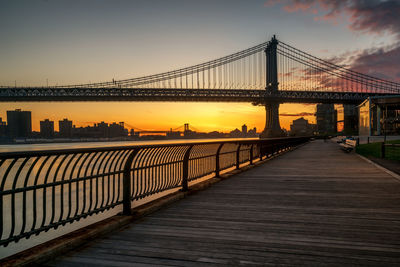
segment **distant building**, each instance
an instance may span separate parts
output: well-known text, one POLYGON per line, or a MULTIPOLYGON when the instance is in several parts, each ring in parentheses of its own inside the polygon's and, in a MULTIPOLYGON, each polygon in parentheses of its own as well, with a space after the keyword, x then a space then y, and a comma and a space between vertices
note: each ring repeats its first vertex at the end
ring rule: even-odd
POLYGON ((249 130, 247 133, 247 137, 257 137, 257 130, 255 126, 254 128, 249 130))
POLYGON ((238 138, 243 136, 242 132, 238 129, 236 127, 236 129, 230 132, 230 137, 238 138))
POLYGON ((59 121, 59 136, 63 138, 71 138, 72 136, 72 121, 69 120, 65 118, 65 119, 59 121))
POLYGON ((118 124, 114 122, 115 123, 110 124, 109 127, 109 136, 110 138, 119 137, 127 136, 128 134, 126 131, 125 133, 124 122, 119 122, 118 124))
POLYGON ((242 126, 242 133, 245 137, 247 134, 247 125, 245 124, 243 125, 242 126))
POLYGON ((313 124, 309 124, 308 120, 307 120, 302 117, 296 120, 293 120, 292 124, 290 126, 290 135, 293 136, 308 136, 313 135, 313 134, 315 130, 315 125, 313 124))
POLYGON ((46 138, 54 138, 54 122, 49 120, 50 119, 45 119, 44 121, 40 121, 40 133, 41 137, 46 138))
POLYGON ((7 129, 9 137, 14 138, 25 138, 31 136, 32 131, 31 118, 31 112, 29 111, 22 111, 19 109, 14 110, 16 111, 7 111, 7 120, 8 124, 7 129))
POLYGON ((166 138, 169 139, 176 139, 181 137, 181 132, 177 131, 173 131, 171 127, 169 132, 166 132, 166 138))
POLYGON ((2 137, 4 138, 7 134, 7 125, 5 121, 2 121, 2 119, 0 116, 0 138, 2 137))
MULTIPOLYGON (((94 126, 97 130, 97 137, 105 138, 110 137, 110 129, 108 123, 106 123, 103 121, 94 126)), ((114 124, 115 126, 115 121, 114 124)))
POLYGON ((333 134, 337 133, 337 112, 335 109, 333 104, 318 104, 317 107, 316 117, 317 123, 317 130, 318 134, 322 135, 327 134, 333 134))

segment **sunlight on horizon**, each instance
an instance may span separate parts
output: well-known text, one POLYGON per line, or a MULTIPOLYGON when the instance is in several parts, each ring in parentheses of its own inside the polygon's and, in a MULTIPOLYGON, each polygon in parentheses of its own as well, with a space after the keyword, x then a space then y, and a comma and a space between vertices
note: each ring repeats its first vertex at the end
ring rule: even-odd
MULTIPOLYGON (((18 109, 26 110, 32 112, 32 130, 36 131, 40 130, 39 124, 41 120, 48 119, 54 121, 55 130, 58 130, 58 121, 67 118, 72 121, 78 127, 91 125, 103 121, 107 123, 117 122, 126 122, 125 127, 129 129, 133 126, 137 128, 148 130, 166 130, 173 129, 188 123, 200 131, 208 132, 213 131, 229 132, 246 124, 249 129, 256 127, 258 132, 263 131, 265 124, 265 110, 263 106, 255 106, 249 103, 193 103, 171 102, 39 102, 33 103, 22 102, 18 103, 3 103, 0 112, 0 117, 6 121, 6 111, 18 109)), ((280 104, 280 114, 294 114, 302 112, 306 112, 311 113, 315 112, 315 105, 293 104, 280 104)), ((290 129, 290 125, 293 120, 302 117, 306 118, 311 123, 315 123, 315 116, 280 116, 281 128, 290 129)))

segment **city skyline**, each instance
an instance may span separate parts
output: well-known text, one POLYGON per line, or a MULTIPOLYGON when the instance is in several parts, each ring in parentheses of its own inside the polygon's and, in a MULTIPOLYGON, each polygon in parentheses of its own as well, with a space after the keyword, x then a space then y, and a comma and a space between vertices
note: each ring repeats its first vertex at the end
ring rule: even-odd
MULTIPOLYGON (((61 123, 69 123, 71 128, 99 127, 103 125, 107 126, 118 125, 122 125, 125 129, 129 130, 133 130, 136 132, 141 132, 152 131, 156 129, 141 129, 137 127, 127 124, 123 121, 109 121, 103 120, 99 121, 87 122, 87 125, 83 126, 78 126, 74 123, 73 119, 64 116, 59 120, 53 120, 46 118, 37 122, 39 125, 39 129, 34 129, 33 127, 29 130, 32 132, 41 133, 43 125, 51 123, 51 127, 54 132, 61 132, 61 123)), ((7 117, 0 117, 2 123, 7 126, 9 120, 10 114, 21 113, 29 114, 29 124, 32 125, 32 122, 36 122, 31 119, 33 113, 29 110, 17 109, 15 110, 7 110, 7 117)), ((163 131, 167 132, 169 131, 184 132, 178 129, 190 126, 196 131, 203 132, 207 132, 198 129, 191 125, 187 122, 178 127, 172 126, 168 128, 160 130, 158 131, 163 131)), ((241 127, 248 128, 252 130, 256 129, 256 127, 248 127, 246 123, 244 123, 241 125, 236 127, 234 130, 236 130, 241 127)))
MULTIPOLYGON (((144 129, 131 125, 122 121, 116 121, 110 122, 103 120, 99 121, 87 122, 87 126, 76 126, 72 118, 64 117, 57 121, 46 118, 38 122, 40 126, 40 132, 32 128, 32 112, 28 110, 15 109, 17 110, 7 110, 7 122, 0 116, 0 139, 7 143, 17 139, 39 139, 80 138, 103 138, 130 137, 136 139, 147 136, 164 136, 168 139, 184 138, 211 138, 234 137, 256 137, 262 133, 262 129, 257 132, 257 128, 245 123, 240 127, 231 128, 227 131, 220 130, 206 131, 199 129, 187 122, 178 127, 172 126, 162 130, 144 129)), ((342 131, 347 134, 351 133, 354 134, 358 127, 354 127, 354 120, 357 121, 357 114, 354 113, 354 106, 350 105, 344 105, 344 121, 346 122, 342 128, 338 127, 338 111, 333 104, 317 104, 315 113, 283 114, 289 117, 295 117, 302 116, 298 119, 293 119, 290 125, 290 130, 285 130, 285 135, 295 136, 298 135, 317 135, 336 134, 342 131), (315 116, 316 123, 310 123, 303 116, 315 116)))
MULTIPOLYGON (((240 124, 241 125, 240 121, 249 121, 249 124, 254 126, 261 130, 264 128, 265 120, 264 107, 248 104, 241 105, 239 109, 229 110, 229 103, 225 103, 207 104, 214 106, 220 106, 212 116, 209 116, 215 120, 202 124, 204 114, 203 107, 191 106, 191 103, 174 103, 183 107, 182 110, 192 110, 184 114, 177 112, 171 119, 169 114, 160 114, 164 119, 157 125, 150 121, 138 124, 132 119, 125 122, 138 128, 153 130, 162 130, 169 129, 172 125, 177 127, 190 120, 195 125, 205 131, 221 130, 228 131, 240 124), (236 122, 227 124, 226 120, 236 122), (178 125, 179 118, 181 122, 178 125)), ((108 121, 124 121, 118 118, 124 117, 124 113, 125 109, 121 106, 127 106, 131 103, 124 102, 120 104, 120 109, 108 113, 107 107, 100 113, 90 110, 90 107, 86 107, 89 111, 86 111, 84 121, 79 120, 81 110, 73 107, 79 107, 81 103, 69 103, 73 108, 65 110, 65 105, 61 108, 57 108, 57 103, 48 103, 49 108, 42 110, 36 106, 43 107, 44 103, 10 104, 6 103, 1 107, 7 107, 0 111, 0 116, 4 121, 6 117, 6 110, 12 110, 19 109, 32 111, 32 130, 37 132, 40 128, 40 120, 49 119, 53 121, 58 121, 64 118, 73 119, 77 127, 85 127, 99 120, 108 121)), ((293 120, 298 117, 306 117, 310 122, 315 123, 315 105, 305 105, 304 109, 302 104, 281 104, 280 120, 282 128, 288 130, 293 120), (303 108, 301 112, 293 113, 292 109, 286 109, 285 106, 295 106, 303 108)), ((93 103, 84 103, 88 106, 97 106, 98 102, 93 103)), ((113 103, 101 103, 107 106, 113 106, 113 103)), ((165 102, 160 105, 169 106, 165 102)), ((151 103, 134 103, 137 104, 150 104, 151 103)), ((140 121, 139 116, 137 120, 140 121)), ((145 109, 145 111, 151 113, 145 109)))

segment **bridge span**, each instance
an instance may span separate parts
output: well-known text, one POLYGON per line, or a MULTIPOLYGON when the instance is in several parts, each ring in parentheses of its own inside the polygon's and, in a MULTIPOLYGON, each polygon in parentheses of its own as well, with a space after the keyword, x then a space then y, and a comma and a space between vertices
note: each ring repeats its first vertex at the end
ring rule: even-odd
POLYGON ((71 266, 75 264, 90 266, 114 265, 125 266, 139 264, 189 266, 217 266, 286 264, 291 265, 333 265, 338 266, 371 265, 398 266, 400 262, 400 209, 400 181, 355 155, 343 153, 335 143, 321 141, 312 142, 298 149, 243 173, 222 181, 208 189, 191 196, 144 218, 121 230, 89 243, 77 250, 46 264, 48 266, 71 266))
POLYGON ((274 137, 283 136, 279 121, 279 103, 345 103, 358 104, 370 96, 393 94, 400 94, 400 83, 385 80, 361 73, 313 56, 290 45, 278 40, 274 36, 271 40, 236 53, 200 64, 167 72, 135 78, 85 84, 73 84, 69 85, 37 87, 31 86, 22 87, 12 86, 0 86, 0 101, 204 101, 227 102, 250 102, 265 106, 266 112, 266 125, 261 137, 274 137))

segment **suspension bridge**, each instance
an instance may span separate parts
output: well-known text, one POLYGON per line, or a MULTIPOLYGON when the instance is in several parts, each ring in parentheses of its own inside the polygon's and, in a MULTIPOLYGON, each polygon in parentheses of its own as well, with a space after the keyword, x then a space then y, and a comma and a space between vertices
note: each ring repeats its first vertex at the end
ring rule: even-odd
POLYGON ((192 131, 201 132, 201 131, 193 126, 186 123, 174 128, 170 128, 169 130, 162 130, 146 129, 142 129, 127 123, 123 123, 131 129, 133 129, 135 133, 139 134, 137 135, 155 134, 159 134, 178 133, 176 134, 184 133, 188 131, 192 131))
POLYGON ((266 109, 266 127, 264 131, 264 136, 281 136, 278 108, 280 103, 327 103, 358 104, 371 96, 393 94, 400 94, 400 83, 384 80, 354 71, 313 56, 290 45, 278 40, 274 36, 271 40, 239 52, 200 64, 167 72, 136 78, 93 83, 57 86, 31 87, 4 86, 0 87, 0 101, 203 101, 226 102, 249 102, 259 105, 264 105, 266 109))

